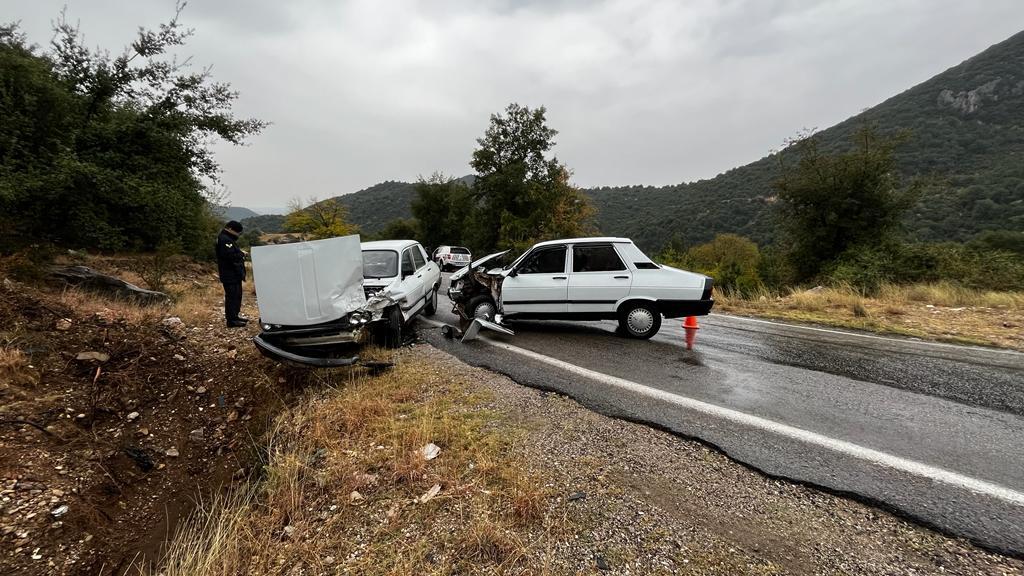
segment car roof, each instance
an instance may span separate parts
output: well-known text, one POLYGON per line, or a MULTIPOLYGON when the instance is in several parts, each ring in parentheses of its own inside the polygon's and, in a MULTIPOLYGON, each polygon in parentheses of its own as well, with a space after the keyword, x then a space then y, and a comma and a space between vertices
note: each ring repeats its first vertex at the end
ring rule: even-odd
POLYGON ((385 240, 381 241, 362 242, 361 245, 362 250, 390 250, 399 251, 411 246, 418 244, 418 242, 414 240, 385 240))
POLYGON ((599 243, 632 243, 631 239, 619 237, 580 237, 582 238, 560 239, 542 242, 535 244, 536 247, 559 244, 599 243))

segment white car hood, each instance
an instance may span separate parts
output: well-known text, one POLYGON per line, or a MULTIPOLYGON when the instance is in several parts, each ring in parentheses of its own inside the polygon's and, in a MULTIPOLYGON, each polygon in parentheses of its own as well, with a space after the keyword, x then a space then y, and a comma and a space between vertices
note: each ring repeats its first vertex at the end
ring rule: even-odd
POLYGON ((279 245, 253 247, 251 256, 253 273, 261 321, 265 323, 293 326, 312 325, 336 320, 364 306, 367 302, 363 291, 362 256, 359 235, 351 235, 321 240, 279 245))
POLYGON ((450 281, 455 281, 461 278, 473 270, 487 262, 506 254, 509 250, 491 254, 474 261, 469 265, 462 268, 451 275, 450 281))

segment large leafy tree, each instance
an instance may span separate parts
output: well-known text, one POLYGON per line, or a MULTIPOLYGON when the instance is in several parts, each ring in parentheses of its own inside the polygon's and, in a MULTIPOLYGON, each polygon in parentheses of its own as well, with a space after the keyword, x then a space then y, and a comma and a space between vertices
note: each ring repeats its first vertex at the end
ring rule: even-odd
POLYGON ((795 165, 782 164, 782 176, 775 184, 780 204, 781 221, 785 231, 790 262, 798 280, 810 280, 846 254, 892 241, 900 226, 901 216, 915 201, 919 192, 919 182, 903 185, 896 169, 895 150, 902 140, 900 136, 891 137, 880 135, 872 126, 864 126, 853 136, 853 147, 849 151, 831 154, 823 153, 814 135, 798 139, 791 146, 797 160, 795 165))
POLYGON ((300 233, 309 239, 321 239, 348 235, 358 233, 358 227, 348 222, 347 209, 337 197, 321 201, 312 196, 305 207, 300 200, 296 199, 292 201, 289 207, 290 211, 285 218, 284 227, 287 231, 300 233))
POLYGON ((478 175, 473 186, 474 196, 473 214, 468 229, 468 243, 477 249, 508 248, 522 249, 539 240, 561 237, 583 235, 592 231, 593 210, 585 196, 570 183, 570 171, 554 157, 549 157, 557 131, 547 126, 544 107, 533 109, 513 103, 501 114, 492 114, 489 126, 474 152, 470 163, 478 175))
POLYGON ((197 71, 168 54, 191 35, 178 21, 181 5, 173 19, 156 30, 140 30, 134 42, 115 58, 105 51, 88 49, 80 32, 62 17, 55 26, 55 38, 46 52, 30 44, 15 26, 0 27, 0 176, 0 218, 8 237, 100 249, 151 249, 159 246, 182 245, 197 253, 208 252, 209 226, 215 225, 207 201, 218 190, 219 170, 209 145, 218 138, 238 145, 265 126, 260 120, 235 118, 230 108, 237 95, 228 84, 213 81, 208 69, 197 71))
POLYGON ((419 180, 416 185, 416 194, 411 206, 412 214, 418 222, 420 237, 424 245, 432 249, 442 245, 460 245, 465 243, 466 236, 464 232, 470 217, 474 202, 471 189, 464 181, 435 173, 429 178, 419 180))

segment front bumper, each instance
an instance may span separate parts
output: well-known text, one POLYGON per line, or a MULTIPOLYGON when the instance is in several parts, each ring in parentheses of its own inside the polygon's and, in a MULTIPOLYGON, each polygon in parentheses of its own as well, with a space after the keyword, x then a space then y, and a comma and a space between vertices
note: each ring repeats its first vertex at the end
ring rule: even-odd
POLYGON ((350 366, 359 361, 359 355, 350 356, 344 355, 339 356, 319 355, 321 349, 311 349, 305 350, 301 353, 291 351, 275 345, 265 340, 263 332, 253 339, 255 345, 263 355, 276 361, 306 367, 324 368, 350 366))

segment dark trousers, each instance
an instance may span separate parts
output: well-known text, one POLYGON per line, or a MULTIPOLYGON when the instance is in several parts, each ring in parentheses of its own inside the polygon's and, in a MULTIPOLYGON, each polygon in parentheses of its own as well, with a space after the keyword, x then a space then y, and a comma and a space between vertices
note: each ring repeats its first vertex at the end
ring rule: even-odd
POLYGON ((223 283, 225 298, 224 296, 225 317, 227 322, 238 321, 242 298, 242 282, 233 282, 231 283, 223 283))

